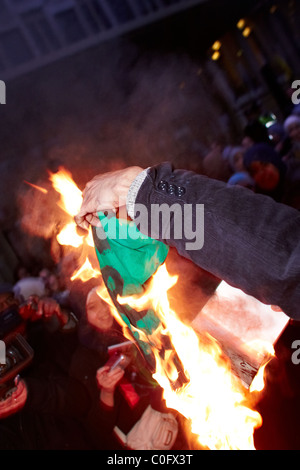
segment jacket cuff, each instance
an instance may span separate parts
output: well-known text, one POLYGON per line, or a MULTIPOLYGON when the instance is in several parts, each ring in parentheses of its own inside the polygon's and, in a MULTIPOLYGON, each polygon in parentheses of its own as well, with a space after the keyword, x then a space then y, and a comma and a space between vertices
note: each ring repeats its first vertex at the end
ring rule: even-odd
POLYGON ((149 167, 138 174, 138 175, 134 180, 131 185, 128 192, 127 197, 126 205, 127 211, 128 214, 131 219, 134 219, 134 208, 137 194, 147 175, 149 167))

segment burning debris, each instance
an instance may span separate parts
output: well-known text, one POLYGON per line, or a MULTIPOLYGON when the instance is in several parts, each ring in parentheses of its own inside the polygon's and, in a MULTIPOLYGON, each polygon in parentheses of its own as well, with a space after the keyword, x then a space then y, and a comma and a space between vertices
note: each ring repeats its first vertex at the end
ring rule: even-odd
MULTIPOLYGON (((217 314, 222 308, 222 289, 205 306, 192 324, 185 324, 170 306, 168 295, 168 291, 176 286, 178 276, 171 276, 168 272, 165 261, 167 254, 163 246, 154 245, 151 258, 153 263, 146 279, 140 280, 138 288, 132 289, 130 282, 124 283, 124 278, 117 286, 116 266, 112 266, 113 259, 104 265, 102 255, 106 248, 101 247, 94 231, 79 233, 73 218, 81 206, 82 194, 68 172, 61 167, 58 172, 49 176, 54 189, 61 195, 59 206, 63 211, 67 221, 57 235, 57 241, 61 245, 77 251, 79 263, 75 271, 71 276, 71 281, 78 279, 85 282, 92 278, 102 278, 104 285, 97 292, 100 297, 108 303, 112 314, 123 328, 124 336, 137 342, 155 379, 164 391, 164 398, 168 407, 177 410, 189 423, 189 432, 202 448, 213 449, 254 449, 253 431, 262 425, 262 419, 259 413, 253 409, 257 396, 255 391, 263 388, 262 378, 265 365, 272 355, 272 350, 266 350, 263 342, 249 347, 246 339, 241 338, 238 334, 227 331, 222 322, 216 323, 217 314), (242 370, 244 364, 252 370, 242 370)), ((286 319, 282 317, 276 326, 277 336, 285 325, 286 319)), ((231 295, 231 304, 237 302, 236 295, 227 291, 227 300, 231 295)), ((135 264, 137 270, 143 265, 141 260, 135 264)), ((242 307, 239 313, 240 317, 246 310, 242 307)), ((272 346, 273 335, 268 344, 272 346)), ((121 257, 119 263, 126 261, 121 257)), ((108 221, 102 218, 103 224, 108 221)))

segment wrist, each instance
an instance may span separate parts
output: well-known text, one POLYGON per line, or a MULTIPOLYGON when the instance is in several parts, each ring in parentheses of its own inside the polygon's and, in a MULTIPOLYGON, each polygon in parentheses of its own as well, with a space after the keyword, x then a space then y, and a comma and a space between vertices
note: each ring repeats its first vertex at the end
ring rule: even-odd
POLYGON ((131 219, 134 219, 134 209, 136 197, 140 188, 144 181, 147 175, 148 169, 149 168, 142 170, 137 174, 137 175, 131 184, 128 191, 126 202, 127 213, 131 219))
POLYGON ((100 394, 100 401, 105 405, 109 407, 113 407, 114 405, 114 390, 102 388, 100 394))

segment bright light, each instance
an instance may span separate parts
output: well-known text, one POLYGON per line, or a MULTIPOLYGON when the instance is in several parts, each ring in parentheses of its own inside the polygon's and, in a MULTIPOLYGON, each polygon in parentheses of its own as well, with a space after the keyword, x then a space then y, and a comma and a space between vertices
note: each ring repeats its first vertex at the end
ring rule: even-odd
POLYGON ((237 24, 237 28, 241 30, 244 29, 246 23, 244 19, 240 19, 237 24))
POLYGON ((244 37, 249 37, 249 35, 250 35, 252 31, 250 27, 246 27, 243 32, 244 33, 242 33, 244 37))
POLYGON ((216 42, 212 45, 212 49, 215 51, 217 51, 221 48, 221 44, 222 45, 220 41, 214 41, 216 42))
POLYGON ((220 53, 219 51, 215 51, 212 55, 212 60, 217 61, 220 57, 220 53))

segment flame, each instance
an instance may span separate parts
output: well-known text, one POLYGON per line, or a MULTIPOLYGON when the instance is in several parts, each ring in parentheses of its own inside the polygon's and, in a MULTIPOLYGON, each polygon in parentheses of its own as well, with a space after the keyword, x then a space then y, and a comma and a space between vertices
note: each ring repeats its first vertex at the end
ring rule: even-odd
MULTIPOLYGON (((136 310, 142 310, 150 305, 161 319, 161 324, 153 334, 147 336, 142 330, 137 330, 140 338, 150 344, 156 361, 156 370, 153 376, 164 390, 164 398, 168 407, 176 410, 188 420, 192 437, 196 436, 201 447, 211 449, 233 449, 254 450, 253 431, 263 423, 259 413, 251 408, 252 390, 261 390, 263 386, 262 378, 266 364, 259 370, 251 391, 246 390, 231 371, 230 361, 226 358, 218 342, 211 335, 198 336, 193 328, 181 322, 177 315, 170 307, 168 297, 168 290, 176 284, 178 277, 169 275, 164 263, 152 277, 148 291, 142 296, 117 297, 120 304, 128 304, 136 310), (183 367, 187 381, 177 387, 171 386, 177 381, 179 372, 173 360, 176 353, 183 367), (168 350, 163 358, 160 353, 162 349, 162 337, 168 335, 175 349, 168 350)), ((82 201, 82 194, 74 182, 69 172, 61 168, 58 173, 49 175, 55 190, 61 194, 59 205, 70 217, 70 221, 62 230, 56 238, 61 245, 67 245, 84 250, 94 246, 91 231, 86 236, 80 236, 77 232, 73 218, 80 208, 82 201)), ((71 275, 71 281, 78 279, 84 282, 92 278, 101 276, 101 272, 93 267, 90 260, 86 255, 84 263, 71 275)), ((96 291, 100 297, 107 302, 113 315, 123 328, 124 334, 127 338, 127 326, 116 309, 104 285, 96 291)))
POLYGON ((47 192, 49 191, 44 188, 29 182, 25 180, 24 181, 25 183, 35 189, 36 189, 41 192, 45 194, 49 193, 47 192))
POLYGON ((91 229, 89 229, 88 233, 84 235, 79 235, 77 232, 77 225, 74 220, 74 216, 78 213, 82 203, 82 191, 78 188, 71 175, 67 170, 60 166, 58 173, 53 173, 49 172, 49 178, 55 190, 59 193, 61 197, 58 203, 59 207, 68 215, 70 216, 70 221, 60 232, 57 236, 57 240, 60 245, 71 246, 75 248, 83 247, 85 245, 90 247, 94 247, 93 239, 91 229))
POLYGON ((68 245, 77 248, 81 246, 83 242, 82 240, 82 236, 78 236, 76 229, 76 224, 75 224, 71 222, 64 227, 57 236, 57 239, 60 245, 68 245))
POLYGON ((259 369, 250 386, 250 393, 256 392, 260 392, 264 389, 265 383, 264 375, 266 367, 272 358, 275 357, 275 351, 273 345, 264 341, 256 340, 258 341, 251 341, 248 345, 253 349, 259 352, 262 358, 263 364, 259 369))
POLYGON ((76 279, 80 279, 83 282, 87 282, 89 279, 101 276, 101 272, 98 270, 93 268, 88 258, 87 257, 83 265, 72 275, 71 280, 72 281, 76 279))
POLYGON ((71 175, 68 171, 61 167, 60 167, 57 173, 50 173, 49 179, 52 183, 55 190, 61 194, 61 199, 58 205, 68 214, 74 217, 78 213, 82 203, 82 193, 73 180, 71 175))
POLYGON ((254 450, 253 434, 255 429, 263 424, 260 414, 249 407, 247 392, 232 374, 229 361, 224 355, 217 341, 209 335, 202 341, 191 327, 182 323, 174 311, 170 309, 167 293, 168 289, 176 282, 176 276, 170 276, 165 265, 161 265, 153 277, 148 292, 141 297, 131 296, 117 299, 121 303, 127 303, 134 308, 143 309, 150 302, 161 320, 162 324, 167 325, 167 331, 171 338, 175 350, 183 366, 188 382, 178 389, 174 389, 169 381, 176 381, 178 372, 174 367, 170 370, 169 356, 163 359, 159 353, 162 344, 157 344, 157 349, 154 345, 159 341, 158 331, 153 334, 150 340, 156 360, 156 370, 154 377, 164 390, 164 397, 169 408, 175 409, 189 420, 191 433, 198 436, 198 441, 203 447, 211 449, 233 449, 254 450))

